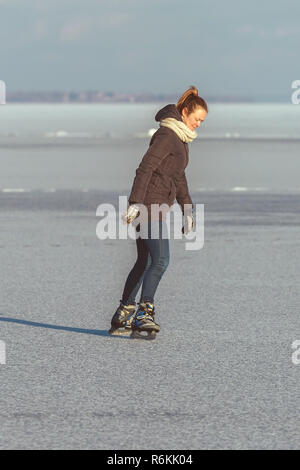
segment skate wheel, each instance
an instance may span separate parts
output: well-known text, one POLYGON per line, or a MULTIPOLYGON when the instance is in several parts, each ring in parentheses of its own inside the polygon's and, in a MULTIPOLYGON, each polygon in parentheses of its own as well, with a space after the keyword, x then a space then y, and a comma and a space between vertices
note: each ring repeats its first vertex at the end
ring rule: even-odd
POLYGON ((109 331, 108 329, 108 333, 113 336, 123 335, 128 336, 128 334, 132 331, 128 329, 113 329, 112 327, 109 331))
POLYGON ((148 331, 148 335, 150 338, 148 339, 154 339, 156 338, 156 334, 157 332, 153 330, 149 332, 148 331))
POLYGON ((147 330, 149 331, 143 330, 139 331, 137 330, 133 330, 131 336, 132 339, 139 339, 150 340, 154 340, 156 337, 156 331, 152 330, 147 330))

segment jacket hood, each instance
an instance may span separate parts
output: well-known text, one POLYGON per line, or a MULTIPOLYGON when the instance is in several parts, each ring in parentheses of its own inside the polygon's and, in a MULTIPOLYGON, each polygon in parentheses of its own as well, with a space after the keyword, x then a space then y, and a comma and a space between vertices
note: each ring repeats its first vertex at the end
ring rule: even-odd
POLYGON ((155 120, 159 122, 163 119, 166 118, 174 118, 180 121, 182 121, 181 115, 177 108, 175 104, 169 104, 159 110, 155 116, 155 120))

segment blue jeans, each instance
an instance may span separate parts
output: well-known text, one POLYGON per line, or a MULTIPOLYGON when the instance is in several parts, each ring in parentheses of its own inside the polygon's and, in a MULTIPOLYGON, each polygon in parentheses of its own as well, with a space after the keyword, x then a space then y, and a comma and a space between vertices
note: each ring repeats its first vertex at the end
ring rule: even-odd
POLYGON ((142 284, 142 289, 140 298, 140 302, 148 301, 153 303, 156 290, 161 279, 169 264, 169 239, 164 237, 167 232, 166 221, 160 221, 155 223, 154 232, 150 233, 151 222, 149 220, 148 225, 148 238, 143 238, 142 234, 136 239, 137 251, 137 259, 135 264, 129 274, 126 281, 122 297, 122 302, 127 303, 134 304, 137 293, 142 284))

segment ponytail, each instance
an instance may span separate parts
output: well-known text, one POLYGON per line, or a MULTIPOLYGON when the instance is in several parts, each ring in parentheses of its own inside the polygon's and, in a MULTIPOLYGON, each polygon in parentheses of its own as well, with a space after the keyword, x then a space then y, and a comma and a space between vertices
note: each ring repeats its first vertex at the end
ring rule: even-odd
POLYGON ((198 91, 196 87, 194 86, 190 86, 190 88, 186 90, 183 94, 179 99, 176 106, 179 112, 182 113, 183 108, 187 108, 187 114, 189 114, 193 112, 197 107, 202 107, 207 113, 208 111, 208 107, 206 102, 203 98, 198 95, 198 91))

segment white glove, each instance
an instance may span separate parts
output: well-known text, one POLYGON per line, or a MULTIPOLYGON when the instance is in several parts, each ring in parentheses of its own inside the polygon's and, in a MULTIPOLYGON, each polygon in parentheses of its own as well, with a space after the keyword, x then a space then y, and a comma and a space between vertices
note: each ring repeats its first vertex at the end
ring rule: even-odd
POLYGON ((136 218, 139 212, 139 205, 137 204, 133 204, 128 207, 126 211, 123 215, 122 217, 123 223, 128 225, 129 224, 136 218))
POLYGON ((193 230, 194 224, 194 219, 193 215, 188 215, 184 217, 184 225, 182 229, 182 233, 187 234, 193 230))

